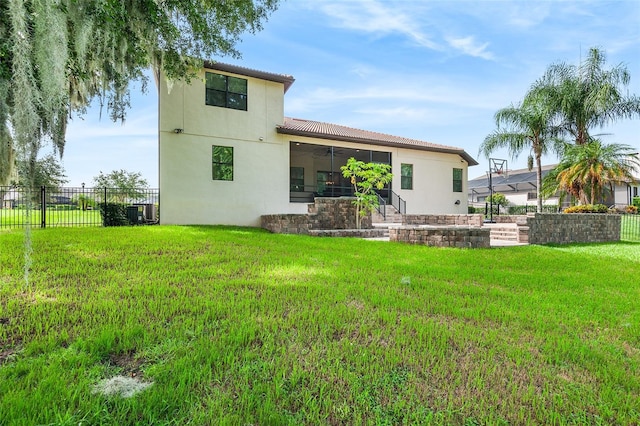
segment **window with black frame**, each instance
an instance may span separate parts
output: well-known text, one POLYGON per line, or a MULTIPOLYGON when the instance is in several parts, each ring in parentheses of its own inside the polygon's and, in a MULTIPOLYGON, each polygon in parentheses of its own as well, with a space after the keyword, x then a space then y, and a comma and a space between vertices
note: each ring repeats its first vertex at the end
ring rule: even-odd
POLYGON ((405 189, 412 190, 413 188, 413 164, 406 164, 402 163, 401 166, 401 189, 405 189))
POLYGON ((463 173, 463 169, 455 168, 453 170, 453 192, 462 192, 463 184, 462 185, 463 173))
POLYGON ((247 80, 235 77, 210 72, 206 72, 206 97, 205 101, 206 105, 214 106, 247 111, 247 80))
POLYGON ((212 176, 213 180, 233 181, 233 147, 213 146, 212 149, 212 176))

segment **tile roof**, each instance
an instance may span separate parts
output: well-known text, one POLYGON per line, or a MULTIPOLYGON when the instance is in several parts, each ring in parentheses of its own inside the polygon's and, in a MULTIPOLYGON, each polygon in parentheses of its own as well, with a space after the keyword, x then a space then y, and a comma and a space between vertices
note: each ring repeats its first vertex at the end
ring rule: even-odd
POLYGON ((478 165, 477 161, 474 159, 462 149, 456 147, 436 144, 424 141, 396 136, 353 128, 334 124, 309 120, 285 117, 284 124, 277 126, 278 133, 352 142, 374 145, 398 147, 412 149, 437 152, 457 154, 467 161, 469 166, 478 165))
POLYGON ((293 76, 285 74, 272 73, 234 65, 213 61, 204 61, 204 68, 232 73, 280 83, 284 83, 284 92, 286 93, 295 80, 293 76))

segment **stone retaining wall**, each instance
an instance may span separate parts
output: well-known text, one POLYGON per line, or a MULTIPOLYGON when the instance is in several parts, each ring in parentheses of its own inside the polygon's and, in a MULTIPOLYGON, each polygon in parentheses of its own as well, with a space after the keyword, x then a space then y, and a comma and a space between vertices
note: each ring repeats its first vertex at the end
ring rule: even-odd
MULTIPOLYGON (((309 234, 311 230, 332 230, 355 229, 356 225, 355 215, 356 207, 353 203, 354 197, 348 197, 332 198, 316 197, 314 203, 309 205, 307 214, 283 214, 265 215, 261 216, 261 227, 274 233, 295 234, 309 234)), ((368 229, 372 227, 371 214, 361 219, 361 229, 368 229)))
POLYGON ((528 215, 526 220, 529 231, 529 236, 528 240, 530 244, 551 244, 611 242, 620 240, 621 222, 621 216, 613 214, 579 214, 547 213, 537 213, 528 215))
POLYGON ((425 225, 423 226, 407 226, 393 227, 389 229, 389 235, 390 241, 396 241, 430 246, 445 247, 468 248, 490 248, 490 230, 487 228, 464 226, 433 226, 425 225))
POLYGON ((312 223, 308 214, 277 214, 275 215, 265 215, 261 216, 261 227, 273 233, 284 234, 308 234, 312 223))
POLYGON ((483 220, 483 216, 480 214, 450 214, 444 215, 403 215, 403 225, 423 225, 446 226, 482 226, 483 220))
POLYGON ((517 218, 523 217, 527 217, 524 215, 494 215, 493 218, 493 222, 496 223, 516 223, 517 218))
POLYGON ((313 236, 328 237, 345 237, 368 238, 380 238, 384 237, 386 233, 386 229, 343 229, 341 230, 309 230, 308 234, 313 236))

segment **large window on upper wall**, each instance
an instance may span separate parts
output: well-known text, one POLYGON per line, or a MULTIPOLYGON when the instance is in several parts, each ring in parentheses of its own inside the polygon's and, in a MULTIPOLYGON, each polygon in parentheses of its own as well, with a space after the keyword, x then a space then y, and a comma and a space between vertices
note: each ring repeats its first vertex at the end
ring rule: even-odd
POLYGON ((212 174, 213 180, 218 180, 233 181, 233 147, 213 146, 212 151, 212 174))
POLYGON ((406 189, 410 190, 413 189, 413 164, 407 164, 401 163, 401 189, 406 189))
POLYGON ((453 192, 462 192, 463 184, 462 185, 463 173, 463 169, 455 168, 453 168, 453 192))
POLYGON ((206 72, 206 105, 216 106, 247 111, 247 80, 239 78, 210 72, 206 72))

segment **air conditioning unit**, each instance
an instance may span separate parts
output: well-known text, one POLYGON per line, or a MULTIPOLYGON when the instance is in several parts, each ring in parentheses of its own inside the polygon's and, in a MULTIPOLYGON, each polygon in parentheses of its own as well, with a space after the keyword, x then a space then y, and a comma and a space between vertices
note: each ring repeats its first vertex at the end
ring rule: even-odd
POLYGON ((139 206, 143 207, 142 211, 143 213, 145 223, 146 222, 158 222, 157 207, 155 204, 147 203, 149 204, 134 204, 135 206, 139 206))

